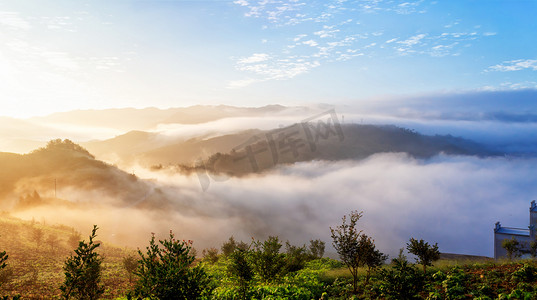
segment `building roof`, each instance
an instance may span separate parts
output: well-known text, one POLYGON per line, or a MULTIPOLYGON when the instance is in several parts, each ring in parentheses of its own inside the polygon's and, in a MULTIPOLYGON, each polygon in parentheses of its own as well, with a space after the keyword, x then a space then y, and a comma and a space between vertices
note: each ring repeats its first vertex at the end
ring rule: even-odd
POLYGON ((530 234, 529 229, 516 228, 504 227, 500 227, 499 229, 495 230, 496 233, 501 234, 517 235, 522 236, 529 236, 530 234))

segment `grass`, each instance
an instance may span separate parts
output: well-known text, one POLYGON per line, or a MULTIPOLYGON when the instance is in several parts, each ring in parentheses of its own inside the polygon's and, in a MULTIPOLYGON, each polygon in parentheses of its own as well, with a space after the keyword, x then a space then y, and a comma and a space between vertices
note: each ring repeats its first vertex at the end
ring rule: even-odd
MULTIPOLYGON (((69 244, 69 237, 75 232, 73 228, 61 225, 47 225, 34 221, 26 221, 11 217, 5 214, 0 214, 0 250, 8 252, 7 268, 0 273, 0 279, 3 283, 0 290, 0 295, 21 295, 23 299, 49 299, 59 297, 60 293, 59 287, 64 279, 63 266, 65 261, 69 256, 74 254, 74 246, 69 244), (43 232, 42 242, 35 241, 34 233, 37 229, 43 232), (46 240, 51 236, 57 236, 57 242, 49 244, 46 240)), ((133 250, 119 248, 104 243, 98 249, 98 253, 104 257, 102 268, 102 282, 106 289, 103 299, 114 299, 125 294, 131 287, 127 274, 122 265, 122 258, 130 254, 134 254, 133 250)))

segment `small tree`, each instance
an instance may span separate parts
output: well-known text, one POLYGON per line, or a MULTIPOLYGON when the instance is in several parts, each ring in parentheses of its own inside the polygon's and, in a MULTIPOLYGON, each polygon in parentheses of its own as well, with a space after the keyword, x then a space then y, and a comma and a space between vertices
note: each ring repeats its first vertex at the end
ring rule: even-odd
POLYGON ((366 284, 370 283, 369 282, 370 276, 372 271, 381 266, 388 257, 388 256, 379 251, 376 247, 372 238, 368 237, 365 234, 361 236, 359 244, 360 244, 361 252, 363 256, 363 260, 364 264, 367 268, 366 280, 366 284))
MULTIPOLYGON (((2 251, 1 253, 0 251, 0 272, 1 274, 6 267, 7 267, 7 263, 6 262, 9 256, 7 255, 6 251, 2 251)), ((0 280, 0 287, 3 283, 3 280, 0 280)))
POLYGON ((228 270, 231 275, 237 278, 239 289, 240 299, 248 299, 248 292, 250 287, 250 283, 254 276, 253 268, 248 257, 251 251, 238 248, 230 255, 231 262, 228 266, 228 270))
POLYGON ((46 241, 46 243, 50 246, 51 250, 51 251, 55 251, 54 250, 57 245, 59 241, 57 234, 53 233, 51 233, 48 237, 46 241))
POLYGON ((192 241, 177 241, 174 237, 173 233, 170 231, 169 239, 159 240, 160 247, 155 241, 155 237, 153 234, 145 255, 139 250, 138 252, 141 258, 139 261, 139 266, 135 274, 139 277, 134 290, 134 296, 146 297, 150 299, 197 299, 211 292, 209 287, 210 283, 209 279, 201 264, 199 264, 194 267, 191 266, 195 258, 191 253, 192 245, 192 241))
POLYGON ((219 258, 218 255, 218 249, 217 249, 213 247, 210 248, 202 250, 203 260, 213 264, 217 262, 219 258))
POLYGON ((36 242, 36 246, 38 249, 41 244, 42 243, 44 234, 42 229, 40 228, 33 228, 32 235, 33 240, 36 242))
POLYGON ((78 244, 81 239, 81 234, 73 230, 73 231, 69 237, 67 241, 68 246, 72 248, 78 247, 77 246, 78 244))
POLYGON ((98 299, 104 292, 104 287, 100 284, 101 276, 101 266, 102 260, 96 250, 101 244, 93 242, 98 228, 95 224, 89 238, 89 242, 79 241, 78 248, 74 250, 76 256, 71 256, 67 259, 63 268, 65 272, 65 281, 60 287, 62 294, 62 298, 67 299, 85 299, 89 300, 98 299))
POLYGON ((416 261, 420 264, 422 264, 424 273, 426 272, 426 267, 432 265, 432 263, 440 258, 440 254, 437 243, 430 245, 422 239, 418 241, 412 237, 407 244, 407 248, 408 252, 417 256, 416 261))
POLYGON ((530 242, 530 254, 532 258, 536 258, 537 256, 537 240, 534 240, 530 242))
POLYGON ((0 252, 0 270, 4 269, 7 265, 7 263, 6 262, 9 256, 7 255, 6 251, 2 251, 4 252, 0 252))
POLYGON ((330 227, 331 232, 331 236, 333 240, 333 245, 337 252, 342 262, 347 266, 353 277, 353 293, 357 293, 358 273, 359 267, 363 266, 363 260, 359 243, 362 230, 358 231, 356 227, 358 221, 362 216, 362 212, 353 211, 350 215, 350 221, 348 224, 346 216, 343 216, 342 221, 342 225, 340 225, 335 228, 330 227))
POLYGON ((310 256, 314 259, 319 259, 323 257, 325 250, 325 242, 318 239, 314 240, 310 240, 309 251, 310 256))
POLYGON ((392 268, 381 269, 379 273, 379 286, 380 296, 384 299, 414 299, 418 298, 417 294, 422 289, 424 282, 424 275, 413 265, 409 263, 406 257, 403 253, 403 249, 400 249, 399 256, 392 260, 392 268))
POLYGON ((502 247, 506 250, 507 254, 509 260, 512 260, 513 256, 518 256, 518 253, 520 249, 520 242, 513 237, 510 239, 504 239, 502 242, 502 247))
POLYGON ((138 266, 138 261, 134 256, 130 255, 127 256, 122 259, 123 266, 128 274, 129 282, 133 283, 132 282, 132 277, 136 270, 138 266))
POLYGON ((285 255, 280 252, 282 245, 279 241, 279 238, 275 236, 270 236, 267 240, 262 243, 258 241, 254 243, 255 250, 251 253, 255 272, 261 277, 263 281, 267 282, 275 280, 283 273, 285 265, 285 255))
POLYGON ((222 254, 227 257, 233 253, 237 247, 237 244, 233 236, 232 236, 227 240, 229 241, 224 242, 221 247, 222 254))
POLYGON ((309 256, 305 245, 301 247, 291 245, 288 240, 286 243, 286 252, 285 254, 286 266, 285 266, 288 272, 294 272, 303 269, 309 256))

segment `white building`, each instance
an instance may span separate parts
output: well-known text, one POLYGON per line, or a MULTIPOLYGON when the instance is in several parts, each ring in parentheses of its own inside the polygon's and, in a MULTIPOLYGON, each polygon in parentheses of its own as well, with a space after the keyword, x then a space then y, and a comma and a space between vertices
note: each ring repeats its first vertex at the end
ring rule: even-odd
POLYGON ((494 234, 494 258, 497 259, 502 257, 506 257, 507 254, 505 249, 502 246, 502 241, 506 239, 510 239, 514 237, 516 239, 520 242, 521 253, 529 253, 530 247, 530 242, 535 240, 536 236, 537 224, 537 207, 536 202, 534 199, 531 203, 529 210, 530 219, 528 228, 520 228, 502 227, 499 221, 495 223, 494 234))

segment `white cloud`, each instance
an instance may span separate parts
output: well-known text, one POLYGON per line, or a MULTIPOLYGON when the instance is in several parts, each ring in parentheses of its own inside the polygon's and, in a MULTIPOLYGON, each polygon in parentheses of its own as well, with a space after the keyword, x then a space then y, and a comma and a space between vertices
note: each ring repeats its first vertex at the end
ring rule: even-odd
POLYGON ((233 1, 233 3, 241 6, 248 6, 249 4, 249 2, 245 0, 235 0, 237 1, 233 1))
POLYGON ((424 37, 425 39, 426 34, 419 34, 409 38, 406 40, 400 41, 398 41, 396 42, 405 46, 410 47, 419 44, 424 37))
POLYGON ((6 26, 7 27, 11 29, 23 30, 27 30, 31 28, 33 28, 32 27, 29 22, 28 22, 23 18, 16 12, 6 12, 0 11, 0 25, 6 26))
POLYGON ((502 72, 517 71, 527 69, 535 71, 537 71, 537 59, 518 59, 516 60, 506 61, 500 64, 492 66, 487 69, 487 71, 498 71, 502 72))
POLYGON ((302 42, 302 44, 307 45, 313 47, 318 46, 318 43, 316 41, 312 40, 310 40, 302 42))
POLYGON ((268 60, 270 57, 271 56, 265 53, 255 53, 249 57, 243 58, 238 60, 238 63, 241 64, 249 64, 261 62, 268 60))

